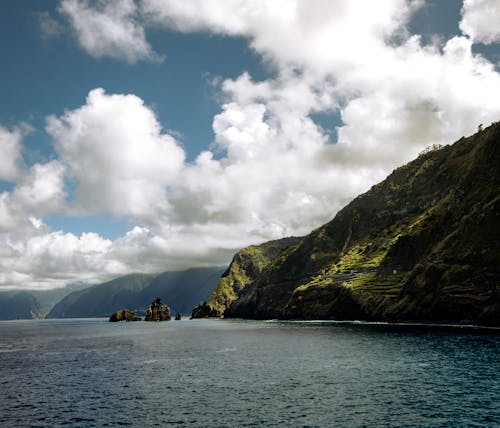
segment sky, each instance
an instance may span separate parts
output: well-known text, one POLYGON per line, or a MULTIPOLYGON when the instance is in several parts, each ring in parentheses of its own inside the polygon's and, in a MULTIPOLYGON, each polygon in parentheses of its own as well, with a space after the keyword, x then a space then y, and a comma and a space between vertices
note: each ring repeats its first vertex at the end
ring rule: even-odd
POLYGON ((431 144, 448 144, 500 119, 500 0, 382 0, 375 2, 348 0, 2 0, 0 11, 0 290, 53 288, 77 281, 98 282, 132 272, 155 272, 229 263, 234 252, 245 246, 292 235, 301 236, 332 219, 338 210, 431 144))

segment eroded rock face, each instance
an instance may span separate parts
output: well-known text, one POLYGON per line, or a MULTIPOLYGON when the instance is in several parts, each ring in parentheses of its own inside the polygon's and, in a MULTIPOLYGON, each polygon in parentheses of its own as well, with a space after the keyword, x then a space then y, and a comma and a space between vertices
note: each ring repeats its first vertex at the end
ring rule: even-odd
POLYGON ((149 307, 146 310, 146 316, 145 321, 169 321, 171 318, 171 314, 170 309, 167 305, 163 304, 161 297, 157 297, 155 301, 151 303, 149 307))
POLYGON ((110 322, 131 321, 141 321, 141 318, 134 312, 127 309, 122 309, 112 314, 109 320, 110 322))

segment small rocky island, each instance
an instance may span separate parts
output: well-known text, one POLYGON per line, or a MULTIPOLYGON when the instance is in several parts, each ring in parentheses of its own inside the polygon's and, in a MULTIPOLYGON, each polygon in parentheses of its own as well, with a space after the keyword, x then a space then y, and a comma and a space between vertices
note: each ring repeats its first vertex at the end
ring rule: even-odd
POLYGON ((167 305, 163 304, 161 297, 157 297, 155 301, 151 303, 149 307, 146 310, 146 314, 145 321, 169 321, 171 318, 171 314, 170 309, 167 305))
MULTIPOLYGON (((171 312, 169 307, 163 303, 161 297, 157 297, 148 307, 146 310, 146 314, 145 321, 169 321, 171 318, 171 312)), ((141 321, 142 319, 134 312, 128 309, 122 309, 112 314, 109 320, 110 322, 133 321, 141 321)), ((180 319, 180 314, 177 312, 175 319, 180 319), (179 315, 179 318, 177 318, 177 314, 179 315)))
POLYGON ((110 322, 114 322, 127 321, 125 322, 134 321, 141 321, 142 319, 134 312, 128 309, 122 309, 112 314, 109 320, 110 322))

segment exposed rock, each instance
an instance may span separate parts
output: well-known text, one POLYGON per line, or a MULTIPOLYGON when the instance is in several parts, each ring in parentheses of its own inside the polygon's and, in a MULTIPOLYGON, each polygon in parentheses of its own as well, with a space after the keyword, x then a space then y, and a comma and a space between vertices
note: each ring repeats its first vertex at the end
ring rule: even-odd
POLYGON ((200 318, 221 318, 223 315, 224 311, 220 311, 215 308, 211 306, 206 302, 201 302, 193 309, 192 313, 192 317, 193 319, 200 318))
POLYGON ((462 138, 454 144, 422 153, 417 159, 397 169, 386 179, 355 199, 338 213, 335 218, 298 241, 281 247, 279 251, 267 252, 268 248, 277 248, 278 240, 240 250, 208 300, 193 310, 193 318, 215 316, 252 318, 311 319, 354 319, 394 321, 467 322, 500 326, 500 121, 468 138, 462 138))
POLYGON ((175 320, 181 320, 182 318, 181 313, 177 311, 175 315, 175 320))
POLYGON ((171 318, 171 314, 170 309, 167 305, 163 304, 161 297, 157 297, 155 301, 154 300, 146 310, 146 314, 145 321, 169 321, 171 318))
POLYGON ((122 309, 112 314, 109 320, 110 322, 131 321, 141 321, 141 318, 134 312, 127 309, 122 309))

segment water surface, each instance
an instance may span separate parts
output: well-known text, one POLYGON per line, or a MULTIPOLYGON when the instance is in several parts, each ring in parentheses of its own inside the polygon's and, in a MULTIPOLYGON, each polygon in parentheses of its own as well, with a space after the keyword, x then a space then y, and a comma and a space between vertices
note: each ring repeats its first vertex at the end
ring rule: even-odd
POLYGON ((101 319, 10 321, 0 322, 0 426, 11 427, 38 426, 121 426, 251 427, 264 426, 310 427, 353 426, 381 427, 390 426, 500 426, 500 336, 494 333, 443 329, 366 325, 216 320, 188 320, 157 323, 111 323, 101 319))

